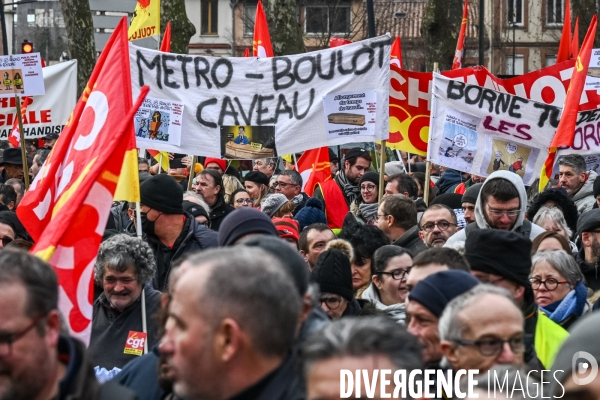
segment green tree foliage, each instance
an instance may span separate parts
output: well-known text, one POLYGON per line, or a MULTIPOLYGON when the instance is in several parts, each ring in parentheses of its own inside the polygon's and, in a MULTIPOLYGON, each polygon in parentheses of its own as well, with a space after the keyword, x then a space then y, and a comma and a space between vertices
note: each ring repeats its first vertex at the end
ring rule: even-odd
POLYGON ((451 69, 462 19, 463 6, 464 4, 463 0, 429 0, 424 12, 421 29, 421 34, 424 41, 424 52, 427 69, 431 70, 434 62, 438 62, 440 70, 444 70, 451 69))
POLYGON ((271 39, 275 56, 298 54, 306 52, 306 50, 303 39, 303 34, 297 14, 297 4, 296 0, 268 0, 263 3, 267 17, 271 39))
POLYGON ((187 16, 185 6, 185 0, 161 0, 161 34, 163 34, 169 20, 171 23, 171 53, 177 53, 184 54, 188 53, 188 48, 190 39, 196 32, 195 26, 190 22, 187 16))

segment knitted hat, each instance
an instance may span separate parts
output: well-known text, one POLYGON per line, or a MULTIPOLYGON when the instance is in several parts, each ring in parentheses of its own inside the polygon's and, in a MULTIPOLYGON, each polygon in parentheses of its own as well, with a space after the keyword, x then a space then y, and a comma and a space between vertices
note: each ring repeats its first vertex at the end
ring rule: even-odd
POLYGON ((344 160, 348 160, 353 158, 356 157, 363 157, 369 159, 370 159, 370 155, 369 154, 365 149, 358 147, 354 147, 349 150, 344 157, 344 160))
POLYGON ((267 196, 262 199, 260 204, 261 210, 271 218, 283 205, 289 201, 286 196, 280 193, 276 193, 267 196))
POLYGON ((330 293, 339 295, 350 301, 354 298, 352 279, 352 275, 350 262, 347 256, 337 249, 329 249, 320 254, 311 275, 311 281, 316 282, 319 286, 321 293, 330 293))
POLYGON ((298 221, 299 225, 299 232, 303 231, 306 227, 315 223, 327 223, 326 217, 323 211, 323 203, 319 199, 315 198, 309 198, 302 209, 295 215, 294 219, 298 221))
POLYGON ((273 218, 272 222, 277 230, 280 238, 293 238, 297 243, 299 240, 299 226, 297 221, 290 218, 273 218))
POLYGON ((389 162, 385 163, 385 175, 389 176, 398 175, 396 174, 406 173, 406 170, 403 162, 401 161, 392 161, 394 162, 389 162))
POLYGON ((498 275, 519 285, 527 287, 529 284, 529 275, 531 271, 531 248, 532 244, 529 239, 521 234, 515 232, 495 229, 476 229, 468 234, 465 244, 465 257, 469 263, 472 270, 498 275))
POLYGON ((580 236, 582 232, 588 232, 596 229, 600 227, 600 209, 593 209, 586 212, 580 216, 577 225, 577 236, 580 236))
POLYGON ((14 211, 0 211, 0 223, 10 226, 13 230, 17 239, 23 239, 32 242, 34 241, 32 239, 22 224, 14 211))
POLYGON ((466 202, 467 203, 476 204, 477 199, 482 186, 483 186, 483 183, 478 183, 471 186, 467 189, 463 195, 461 200, 461 204, 466 202))
POLYGON ((455 193, 445 193, 435 197, 430 203, 429 205, 440 204, 445 205, 452 209, 462 209, 462 202, 461 200, 463 196, 459 194, 455 193))
POLYGON ((253 182, 259 184, 263 184, 267 186, 269 186, 269 178, 263 173, 259 171, 250 171, 244 178, 245 181, 253 182))
POLYGON ((227 169, 227 164, 226 160, 220 159, 218 158, 206 157, 204 164, 204 169, 210 163, 214 163, 218 164, 220 168, 224 171, 227 169))
POLYGON ((306 263, 299 253, 281 239, 274 236, 257 235, 244 240, 240 244, 246 246, 255 247, 259 247, 265 250, 281 260, 283 265, 291 275, 295 285, 299 292, 302 296, 308 291, 309 271, 306 263))
POLYGON ((141 204, 145 205, 149 207, 165 214, 183 214, 182 202, 183 194, 183 189, 173 177, 165 174, 158 174, 148 179, 140 186, 141 204))
POLYGON ((251 234, 260 234, 278 236, 278 232, 268 216, 256 209, 248 207, 242 207, 233 211, 226 216, 221 223, 218 233, 218 242, 219 246, 226 246, 233 245, 238 239, 251 234))
POLYGON ((460 270, 449 270, 432 274, 416 284, 409 294, 410 301, 415 301, 419 303, 434 315, 439 318, 447 304, 456 297, 468 291, 479 283, 477 279, 467 272, 460 270))
POLYGON ((186 200, 184 200, 182 204, 183 208, 184 211, 190 214, 195 218, 201 216, 203 216, 207 218, 207 220, 210 220, 210 218, 204 207, 203 207, 196 203, 186 200))
POLYGON ((379 175, 377 172, 369 171, 364 174, 361 178, 359 182, 359 186, 364 182, 370 182, 376 185, 377 187, 379 184, 379 175))
POLYGON ((594 180, 593 189, 593 193, 594 197, 597 197, 600 193, 600 179, 596 179, 594 180))

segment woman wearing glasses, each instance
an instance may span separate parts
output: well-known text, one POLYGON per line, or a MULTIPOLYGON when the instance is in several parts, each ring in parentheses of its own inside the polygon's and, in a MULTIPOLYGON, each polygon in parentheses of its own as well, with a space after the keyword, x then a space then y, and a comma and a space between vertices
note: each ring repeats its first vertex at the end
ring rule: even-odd
POLYGON ((361 298, 373 302, 376 308, 384 312, 401 324, 405 324, 405 300, 407 295, 406 278, 408 272, 412 264, 412 259, 407 250, 395 245, 387 245, 380 248, 374 253, 372 267, 372 282, 368 288, 363 292, 361 298))
POLYGON ((237 209, 243 207, 253 207, 253 201, 246 190, 241 188, 236 190, 231 194, 230 199, 230 205, 237 209))
POLYGON ((364 174, 359 182, 360 196, 350 204, 350 213, 360 224, 374 225, 377 219, 378 199, 379 178, 379 174, 371 171, 364 174))
POLYGON ((584 314, 591 311, 591 306, 587 299, 587 289, 584 283, 584 277, 574 259, 564 250, 556 251, 542 251, 535 254, 532 260, 532 271, 529 279, 534 293, 535 301, 542 311, 552 320, 566 329, 584 314))

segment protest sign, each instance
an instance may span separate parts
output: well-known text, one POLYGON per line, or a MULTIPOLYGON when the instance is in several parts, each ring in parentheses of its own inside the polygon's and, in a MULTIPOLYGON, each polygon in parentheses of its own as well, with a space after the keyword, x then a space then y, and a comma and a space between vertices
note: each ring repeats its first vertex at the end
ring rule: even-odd
POLYGON ((507 170, 515 173, 522 177, 525 184, 531 184, 538 176, 557 126, 561 108, 454 80, 435 73, 433 82, 431 121, 428 151, 428 159, 437 164, 482 176, 486 176, 497 170, 507 170))
MULTIPOLYGON (((390 79, 390 139, 387 144, 393 148, 417 154, 426 155, 427 149, 431 95, 431 86, 432 74, 402 70, 392 64, 390 79)), ((483 67, 474 67, 442 72, 443 76, 506 93, 515 94, 524 98, 556 106, 562 107, 574 68, 575 60, 570 60, 561 63, 509 79, 501 79, 496 77, 483 67)), ((600 96, 595 89, 586 91, 581 95, 580 110, 592 110, 600 107, 600 96)))
POLYGON ((31 53, 29 54, 20 54, 4 56, 0 56, 0 98, 6 97, 23 96, 36 96, 45 94, 41 60, 39 53, 31 53))
POLYGON ((221 126, 221 158, 226 159, 256 159, 277 156, 274 149, 275 139, 275 129, 271 126, 221 126))
MULTIPOLYGON (((73 60, 42 68, 44 84, 47 94, 30 98, 23 120, 25 137, 27 139, 40 138, 49 134, 60 134, 76 103, 77 99, 77 60, 73 60)), ((0 140, 7 140, 17 114, 15 99, 11 98, 0 98, 0 140)))
MULTIPOLYGON (((600 154, 600 109, 594 109, 596 110, 581 111, 578 113, 572 147, 559 147, 557 153, 557 160, 562 156, 569 154, 579 154, 583 156, 594 156, 600 154)), ((558 163, 555 163, 554 171, 558 172, 558 163)))
POLYGON ((592 49, 592 52, 586 79, 585 90, 600 90, 600 49, 592 49))
POLYGON ((156 142, 162 142, 175 145, 180 145, 181 134, 182 116, 184 107, 183 104, 161 99, 151 98, 146 98, 137 112, 134 121, 136 136, 136 143, 139 148, 154 148, 156 142))
POLYGON ((150 97, 170 100, 184 105, 181 144, 177 146, 166 143, 156 143, 154 149, 180 153, 219 157, 221 153, 220 139, 221 126, 273 126, 275 134, 275 149, 280 154, 294 153, 317 147, 388 139, 388 124, 390 37, 383 36, 334 48, 303 54, 269 58, 220 58, 166 53, 138 47, 130 43, 130 54, 133 95, 137 96, 141 85, 150 85, 150 97), (351 134, 328 139, 323 96, 347 93, 350 87, 354 92, 376 92, 375 122, 372 136, 351 134))
POLYGON ((338 94, 332 94, 328 95, 323 98, 323 105, 325 112, 328 139, 333 139, 350 135, 371 136, 375 135, 377 92, 372 91, 353 92, 349 92, 338 94))

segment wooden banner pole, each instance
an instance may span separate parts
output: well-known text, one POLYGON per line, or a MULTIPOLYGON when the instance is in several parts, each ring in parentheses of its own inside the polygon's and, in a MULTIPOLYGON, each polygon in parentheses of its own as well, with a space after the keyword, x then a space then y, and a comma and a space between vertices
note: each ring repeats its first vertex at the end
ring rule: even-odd
POLYGON ((20 144, 22 156, 23 168, 24 176, 25 190, 28 190, 29 184, 29 167, 27 163, 26 147, 22 116, 21 107, 21 102, 19 96, 15 96, 17 113, 18 123, 20 134, 20 144))

